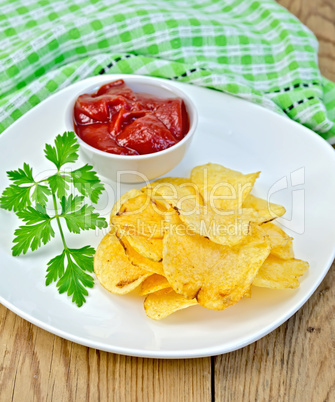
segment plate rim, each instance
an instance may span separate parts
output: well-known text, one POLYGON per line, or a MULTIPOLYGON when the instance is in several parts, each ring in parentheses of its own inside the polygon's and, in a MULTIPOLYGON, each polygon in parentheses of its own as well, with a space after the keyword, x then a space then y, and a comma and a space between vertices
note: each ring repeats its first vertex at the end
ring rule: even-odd
POLYGON ((210 357, 229 353, 245 347, 261 339, 279 327, 289 319, 310 299, 329 271, 335 256, 335 250, 332 256, 327 263, 328 267, 320 278, 305 296, 302 301, 295 306, 282 318, 269 325, 261 331, 259 331, 252 337, 247 340, 234 345, 233 347, 223 348, 218 347, 208 348, 200 348, 187 351, 146 351, 141 349, 118 347, 112 345, 106 346, 95 341, 88 341, 87 339, 76 336, 59 329, 31 316, 5 300, 0 295, 0 303, 23 319, 50 333, 72 342, 88 347, 111 353, 134 357, 161 359, 186 359, 210 357))

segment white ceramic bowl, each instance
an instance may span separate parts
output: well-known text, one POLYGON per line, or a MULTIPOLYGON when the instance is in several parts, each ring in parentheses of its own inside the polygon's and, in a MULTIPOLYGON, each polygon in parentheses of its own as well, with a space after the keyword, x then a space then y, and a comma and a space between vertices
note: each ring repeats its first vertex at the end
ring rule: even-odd
MULTIPOLYGON (((191 99, 184 92, 170 84, 168 81, 152 77, 130 76, 124 79, 125 83, 136 92, 143 92, 164 98, 172 98, 179 97, 183 99, 188 113, 190 125, 189 131, 182 140, 175 145, 169 148, 152 154, 131 156, 111 154, 97 149, 89 145, 77 136, 80 147, 84 157, 94 168, 98 173, 112 180, 124 183, 136 183, 143 182, 157 178, 167 173, 180 163, 189 147, 196 129, 198 119, 196 109, 191 99)), ((94 93, 98 88, 107 83, 113 81, 113 76, 106 76, 106 81, 101 82, 101 76, 99 76, 96 83, 92 84, 83 91, 75 95, 69 105, 66 115, 66 125, 69 131, 74 131, 73 118, 73 107, 78 96, 83 93, 94 93)))

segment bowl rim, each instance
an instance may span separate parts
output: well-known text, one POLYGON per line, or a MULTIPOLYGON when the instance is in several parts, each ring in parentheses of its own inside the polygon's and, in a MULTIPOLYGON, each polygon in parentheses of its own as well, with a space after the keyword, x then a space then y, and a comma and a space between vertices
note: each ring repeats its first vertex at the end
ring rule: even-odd
MULTIPOLYGON (((120 155, 106 152, 93 147, 80 138, 73 127, 73 131, 80 145, 88 151, 100 156, 107 158, 119 160, 136 160, 151 159, 161 155, 163 155, 176 150, 191 139, 195 132, 198 124, 198 114, 197 109, 192 99, 183 91, 160 78, 144 76, 129 75, 129 81, 141 83, 145 84, 146 83, 154 84, 171 92, 185 101, 186 99, 185 105, 187 109, 191 108, 192 110, 193 120, 187 133, 182 140, 168 148, 157 152, 140 155, 120 155)), ((71 101, 69 106, 71 109, 71 116, 73 120, 73 108, 77 98, 82 94, 90 92, 92 88, 98 85, 100 87, 111 81, 111 75, 109 75, 105 81, 101 81, 101 76, 96 76, 97 80, 97 85, 91 82, 87 87, 87 92, 84 90, 76 94, 71 101)), ((128 76, 122 78, 127 85, 128 76)), ((189 116, 190 115, 189 110, 187 110, 189 116)))

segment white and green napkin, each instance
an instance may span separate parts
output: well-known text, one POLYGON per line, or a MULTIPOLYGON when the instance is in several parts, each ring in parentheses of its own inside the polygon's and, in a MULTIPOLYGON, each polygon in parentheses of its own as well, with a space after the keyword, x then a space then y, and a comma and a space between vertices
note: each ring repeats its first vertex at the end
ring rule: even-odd
POLYGON ((0 0, 0 132, 45 98, 72 83, 93 75, 123 73, 155 76, 215 89, 253 102, 282 114, 310 128, 331 142, 335 142, 335 85, 321 76, 317 59, 318 43, 311 31, 289 12, 272 0, 141 0, 39 0, 0 0))

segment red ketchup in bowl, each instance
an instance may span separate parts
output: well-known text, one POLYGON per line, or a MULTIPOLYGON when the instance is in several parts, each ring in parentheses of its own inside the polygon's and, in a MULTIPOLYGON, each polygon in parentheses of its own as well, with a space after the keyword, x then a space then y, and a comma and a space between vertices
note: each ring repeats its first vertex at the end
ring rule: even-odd
POLYGON ((95 148, 110 153, 124 155, 140 155, 158 152, 170 147, 182 140, 189 130, 189 118, 183 100, 179 98, 159 98, 147 93, 137 93, 127 86, 123 80, 118 80, 101 86, 95 93, 80 95, 75 102, 74 111, 74 125, 76 134, 85 142, 95 148))

